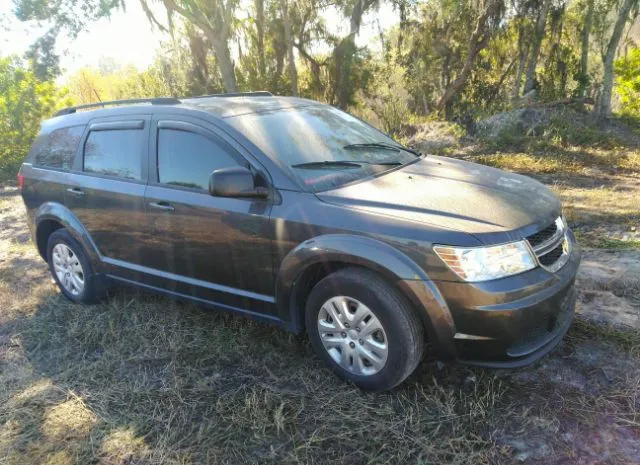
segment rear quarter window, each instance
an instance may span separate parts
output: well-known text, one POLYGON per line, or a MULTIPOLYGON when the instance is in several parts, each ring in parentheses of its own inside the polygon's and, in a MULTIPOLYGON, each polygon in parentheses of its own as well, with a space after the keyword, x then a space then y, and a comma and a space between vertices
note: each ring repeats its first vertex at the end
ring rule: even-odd
POLYGON ((81 137, 84 132, 85 126, 73 126, 54 130, 47 136, 39 137, 34 145, 34 151, 33 164, 39 166, 51 168, 67 170, 71 169, 73 162, 81 137))

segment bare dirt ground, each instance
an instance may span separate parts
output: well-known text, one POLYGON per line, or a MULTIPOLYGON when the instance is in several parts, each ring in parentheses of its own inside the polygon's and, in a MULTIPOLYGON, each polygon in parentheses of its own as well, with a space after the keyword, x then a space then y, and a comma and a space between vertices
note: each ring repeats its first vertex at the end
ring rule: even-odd
MULTIPOLYGON (((391 393, 367 394, 338 380, 316 360, 305 338, 292 336, 269 326, 132 291, 115 290, 102 305, 72 306, 57 291, 27 232, 22 203, 14 187, 0 188, 0 464, 127 464, 266 463, 281 464, 474 463, 609 464, 639 464, 640 455, 640 250, 586 249, 580 274, 578 314, 565 341, 543 361, 521 370, 485 370, 453 365, 441 368, 429 357, 407 383, 391 393)), ((568 206, 578 212, 573 221, 586 221, 581 233, 588 236, 596 227, 626 227, 624 222, 602 223, 597 215, 581 220, 579 202, 591 208, 594 198, 573 193, 568 206)), ((640 198, 618 200, 621 209, 640 198)))

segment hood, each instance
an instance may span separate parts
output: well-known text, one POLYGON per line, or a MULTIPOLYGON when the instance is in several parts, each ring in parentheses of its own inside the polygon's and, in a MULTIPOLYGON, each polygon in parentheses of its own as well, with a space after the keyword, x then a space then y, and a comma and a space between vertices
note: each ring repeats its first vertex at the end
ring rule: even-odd
POLYGON ((445 229, 451 229, 476 235, 490 234, 511 231, 533 225, 545 227, 561 213, 561 205, 556 196, 545 186, 531 178, 478 164, 444 157, 429 156, 412 164, 369 180, 318 194, 321 200, 369 212, 432 225, 445 229))

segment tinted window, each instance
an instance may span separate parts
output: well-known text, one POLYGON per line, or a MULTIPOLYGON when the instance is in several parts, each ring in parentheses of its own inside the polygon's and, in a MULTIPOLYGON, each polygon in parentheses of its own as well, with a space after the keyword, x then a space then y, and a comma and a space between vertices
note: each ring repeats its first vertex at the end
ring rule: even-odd
POLYGON ((53 168, 64 169, 71 169, 76 151, 81 137, 84 131, 84 126, 75 126, 55 130, 40 141, 39 145, 36 149, 35 164, 53 168))
POLYGON ((400 165, 408 163, 416 159, 415 155, 402 149, 394 140, 360 120, 346 113, 327 105, 310 105, 260 113, 255 113, 226 118, 225 121, 245 135, 269 157, 292 168, 294 172, 311 191, 326 190, 374 174, 388 170, 396 164, 400 165), (391 148, 377 147, 354 147, 353 144, 381 143, 395 146, 391 148), (333 165, 312 164, 332 161, 349 161, 353 164, 333 165))
POLYGON ((141 156, 145 132, 141 130, 129 129, 113 130, 94 131, 90 133, 84 148, 84 171, 136 180, 141 180, 141 156))
POLYGON ((238 166, 239 162, 231 153, 231 149, 221 142, 219 143, 196 133, 171 129, 160 129, 158 135, 158 174, 159 182, 178 186, 208 190, 209 179, 211 172, 217 169, 238 166))

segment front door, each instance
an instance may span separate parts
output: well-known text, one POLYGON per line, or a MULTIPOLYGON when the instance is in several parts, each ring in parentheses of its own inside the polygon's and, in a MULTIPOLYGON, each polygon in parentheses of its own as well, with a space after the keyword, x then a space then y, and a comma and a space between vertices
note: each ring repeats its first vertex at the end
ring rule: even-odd
POLYGON ((273 312, 274 280, 272 270, 272 248, 269 223, 271 200, 263 199, 213 197, 208 192, 209 173, 217 169, 238 166, 254 167, 228 142, 200 124, 154 118, 151 157, 155 164, 149 166, 150 182, 146 192, 146 207, 153 238, 147 251, 145 266, 157 271, 154 282, 164 281, 164 286, 175 292, 262 314, 273 312))

